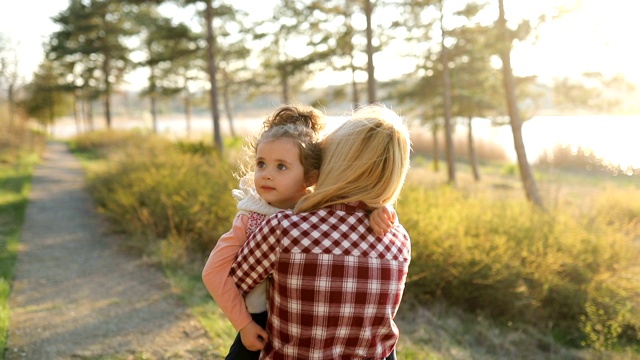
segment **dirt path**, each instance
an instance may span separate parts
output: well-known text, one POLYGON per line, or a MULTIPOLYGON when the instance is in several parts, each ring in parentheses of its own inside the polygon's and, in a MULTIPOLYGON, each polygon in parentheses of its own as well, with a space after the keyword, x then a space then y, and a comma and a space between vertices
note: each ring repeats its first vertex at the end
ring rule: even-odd
POLYGON ((118 238, 108 232, 105 222, 94 211, 94 203, 84 188, 84 174, 79 162, 68 151, 64 144, 53 142, 48 144, 44 160, 35 170, 20 245, 10 304, 12 312, 5 359, 125 359, 129 358, 160 359, 205 359, 211 341, 206 333, 170 291, 168 283, 159 270, 146 264, 141 260, 118 250, 118 238))

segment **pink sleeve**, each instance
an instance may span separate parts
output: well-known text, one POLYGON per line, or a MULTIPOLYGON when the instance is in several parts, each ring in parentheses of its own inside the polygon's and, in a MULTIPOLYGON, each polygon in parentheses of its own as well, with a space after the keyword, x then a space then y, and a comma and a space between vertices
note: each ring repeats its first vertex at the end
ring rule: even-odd
POLYGON ((221 236, 209 257, 203 270, 202 276, 205 286, 220 308, 234 327, 238 331, 252 321, 251 316, 246 308, 244 298, 237 288, 233 279, 229 276, 229 272, 238 252, 246 240, 246 229, 248 221, 248 216, 243 214, 238 214, 234 220, 233 225, 230 231, 221 236))

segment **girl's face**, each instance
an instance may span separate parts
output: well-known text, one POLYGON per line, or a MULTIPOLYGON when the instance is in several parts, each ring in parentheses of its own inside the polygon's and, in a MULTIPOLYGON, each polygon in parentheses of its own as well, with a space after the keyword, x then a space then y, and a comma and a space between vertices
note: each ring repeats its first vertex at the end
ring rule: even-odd
POLYGON ((256 190, 262 199, 266 201, 271 205, 283 209, 290 209, 294 207, 297 202, 305 193, 308 186, 305 181, 304 170, 299 157, 299 148, 294 140, 286 138, 280 138, 274 140, 263 142, 258 145, 256 153, 254 180, 256 190))

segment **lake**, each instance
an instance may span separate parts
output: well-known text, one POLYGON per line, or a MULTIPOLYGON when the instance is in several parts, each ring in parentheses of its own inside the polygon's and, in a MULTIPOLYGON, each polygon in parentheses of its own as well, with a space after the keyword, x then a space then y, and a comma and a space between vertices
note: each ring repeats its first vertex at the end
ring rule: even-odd
MULTIPOLYGON (((629 167, 640 168, 640 116, 537 116, 523 123, 523 137, 529 161, 533 161, 545 152, 551 150, 558 145, 589 149, 598 157, 613 164, 619 164, 623 170, 629 167)), ((515 161, 516 157, 510 125, 493 126, 488 119, 477 118, 473 120, 474 138, 498 144, 503 147, 511 160, 515 161)), ((186 123, 183 117, 174 115, 160 117, 158 125, 159 132, 175 138, 184 138, 186 133, 186 123)), ((211 117, 194 117, 191 124, 192 138, 210 138, 212 132, 211 117)), ((238 134, 247 134, 260 130, 262 118, 238 118, 233 126, 238 134)), ((140 120, 113 119, 113 128, 124 129, 140 128, 151 129, 151 119, 147 116, 140 120)), ((64 138, 75 135, 76 127, 72 120, 67 118, 59 121, 53 129, 53 136, 64 138)), ((330 117, 328 130, 338 125, 342 118, 338 117, 330 117)), ((224 116, 221 121, 221 128, 224 134, 229 134, 229 124, 224 116)), ((456 129, 457 136, 466 136, 466 126, 458 125, 456 129)), ((104 128, 102 124, 96 128, 104 128)))
MULTIPOLYGON (((529 159, 535 159, 546 151, 553 149, 557 145, 568 146, 575 150, 579 147, 591 150, 595 156, 613 164, 618 164, 623 169, 627 169, 627 167, 640 168, 640 116, 537 116, 523 124, 523 138, 529 159)), ((510 126, 503 126, 492 130, 485 119, 484 128, 491 132, 498 143, 504 146, 511 159, 516 159, 510 126)), ((478 121, 478 126, 474 127, 474 131, 481 126, 482 121, 478 121)))

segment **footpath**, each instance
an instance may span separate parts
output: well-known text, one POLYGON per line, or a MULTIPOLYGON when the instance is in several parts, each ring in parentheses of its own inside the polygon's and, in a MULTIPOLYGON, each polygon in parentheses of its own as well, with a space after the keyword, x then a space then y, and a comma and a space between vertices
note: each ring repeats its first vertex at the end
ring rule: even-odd
POLYGON ((110 232, 107 223, 95 210, 95 205, 85 188, 83 168, 63 143, 49 142, 43 160, 34 170, 24 225, 21 236, 13 286, 9 301, 11 316, 5 360, 32 359, 36 360, 81 359, 205 359, 211 344, 208 334, 190 314, 186 307, 171 293, 169 284, 160 270, 121 250, 122 239, 110 232))

